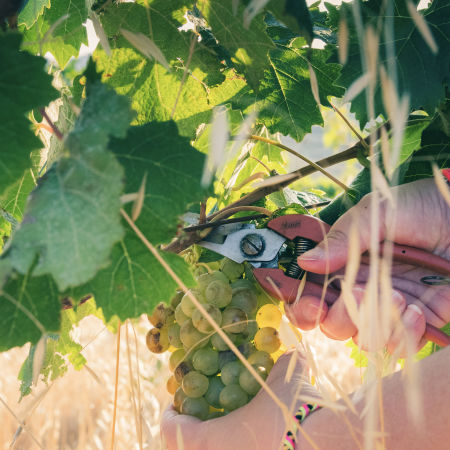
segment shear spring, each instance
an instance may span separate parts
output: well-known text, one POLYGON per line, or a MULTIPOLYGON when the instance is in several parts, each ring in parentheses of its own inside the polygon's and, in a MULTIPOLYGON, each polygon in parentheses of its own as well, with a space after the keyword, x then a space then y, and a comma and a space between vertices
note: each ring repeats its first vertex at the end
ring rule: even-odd
POLYGON ((297 259, 298 257, 307 251, 315 247, 316 243, 310 239, 298 237, 294 241, 294 256, 292 260, 289 264, 286 270, 286 275, 292 278, 301 278, 305 271, 298 266, 297 259))

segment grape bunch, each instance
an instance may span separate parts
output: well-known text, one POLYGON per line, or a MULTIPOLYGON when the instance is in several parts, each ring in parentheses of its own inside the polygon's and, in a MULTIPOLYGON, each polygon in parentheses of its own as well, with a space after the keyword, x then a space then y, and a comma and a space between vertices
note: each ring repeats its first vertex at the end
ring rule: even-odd
MULTIPOLYGON (((195 306, 188 294, 180 292, 171 300, 170 305, 159 303, 148 317, 154 328, 150 329, 146 337, 147 348, 154 353, 171 352, 169 367, 173 373, 167 382, 167 390, 174 396, 173 405, 179 413, 195 416, 203 420, 219 417, 248 403, 259 390, 261 386, 199 310, 195 306)), ((221 261, 219 270, 202 274, 197 279, 197 287, 190 290, 204 307, 210 316, 238 348, 259 375, 266 379, 275 361, 283 352, 278 331, 282 316, 278 305, 265 294, 259 293, 254 282, 244 277, 244 266, 226 258, 221 261)))

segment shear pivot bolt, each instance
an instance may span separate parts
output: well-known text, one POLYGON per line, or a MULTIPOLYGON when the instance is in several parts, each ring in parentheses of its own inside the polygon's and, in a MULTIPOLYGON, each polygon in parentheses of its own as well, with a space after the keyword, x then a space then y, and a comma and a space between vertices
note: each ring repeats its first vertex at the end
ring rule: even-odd
POLYGON ((249 234, 242 238, 240 245, 241 249, 245 256, 250 256, 254 257, 260 255, 264 250, 265 245, 263 239, 260 235, 256 234, 249 234))

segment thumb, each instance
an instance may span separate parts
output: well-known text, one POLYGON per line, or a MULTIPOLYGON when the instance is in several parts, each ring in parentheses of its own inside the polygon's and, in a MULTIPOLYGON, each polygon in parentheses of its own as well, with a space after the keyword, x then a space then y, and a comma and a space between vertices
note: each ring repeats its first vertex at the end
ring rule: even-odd
MULTIPOLYGON (((308 271, 323 274, 335 271, 345 266, 348 259, 350 238, 359 240, 359 249, 361 254, 368 249, 370 244, 371 231, 371 217, 370 194, 364 197, 358 204, 349 210, 343 215, 339 219, 331 228, 324 240, 318 244, 315 248, 301 255, 298 259, 299 266, 308 271)), ((384 216, 385 218, 383 203, 379 204, 380 230, 377 230, 379 241, 383 240, 385 235, 384 216)))

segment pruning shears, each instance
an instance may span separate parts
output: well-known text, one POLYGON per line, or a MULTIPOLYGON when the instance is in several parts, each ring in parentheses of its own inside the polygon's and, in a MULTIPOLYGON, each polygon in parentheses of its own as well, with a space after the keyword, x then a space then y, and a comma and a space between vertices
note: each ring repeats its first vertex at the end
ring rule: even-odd
MULTIPOLYGON (((321 299, 325 288, 325 301, 329 306, 339 297, 340 291, 330 286, 325 287, 309 280, 306 284, 303 279, 304 272, 297 264, 297 257, 311 249, 318 243, 324 239, 329 230, 330 226, 316 217, 308 215, 292 214, 278 217, 269 221, 264 228, 256 228, 255 224, 241 223, 231 223, 219 226, 212 231, 199 245, 225 256, 238 263, 247 262, 253 266, 253 274, 263 289, 271 296, 287 303, 292 303, 302 295, 312 295, 321 299), (279 264, 284 262, 285 271, 279 268, 279 264)), ((392 250, 394 261, 409 264, 430 270, 430 275, 420 278, 422 283, 428 285, 450 285, 450 261, 425 251, 413 247, 394 244, 392 250)), ((450 337, 432 325, 427 324, 425 337, 441 346, 450 345, 450 337)), ((383 251, 383 243, 379 252, 383 251)))

